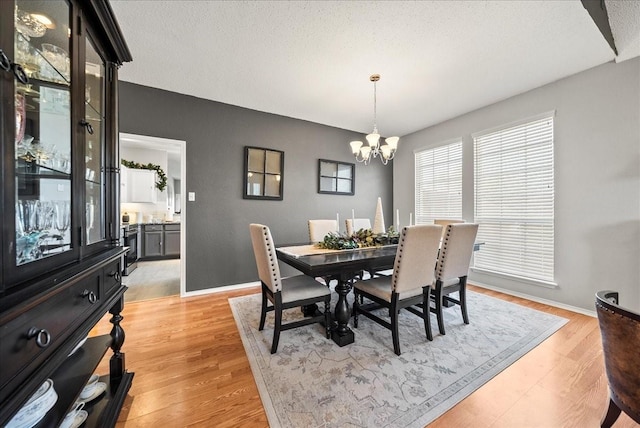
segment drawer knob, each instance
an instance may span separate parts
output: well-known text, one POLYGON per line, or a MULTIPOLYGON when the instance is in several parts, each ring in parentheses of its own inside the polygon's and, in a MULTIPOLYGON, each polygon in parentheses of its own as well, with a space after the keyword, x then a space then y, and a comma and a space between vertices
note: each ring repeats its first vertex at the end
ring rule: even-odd
POLYGON ((90 304, 92 304, 96 303, 97 299, 97 298, 96 294, 92 291, 87 290, 85 289, 82 293, 82 297, 87 297, 88 300, 90 304))
POLYGON ((36 327, 31 327, 28 332, 28 339, 36 338, 36 343, 38 347, 43 348, 47 347, 51 342, 51 336, 49 332, 45 329, 40 329, 36 327))
POLYGON ((108 276, 112 277, 117 281, 115 282, 120 282, 121 278, 121 276, 120 274, 117 270, 113 272, 108 274, 108 276))

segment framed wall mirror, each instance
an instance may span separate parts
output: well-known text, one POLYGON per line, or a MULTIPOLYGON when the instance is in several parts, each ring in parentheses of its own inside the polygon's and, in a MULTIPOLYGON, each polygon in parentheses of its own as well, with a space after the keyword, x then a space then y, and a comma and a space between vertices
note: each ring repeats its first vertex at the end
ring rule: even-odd
POLYGON ((354 195, 355 191, 355 164, 351 163, 342 162, 323 159, 319 159, 318 178, 318 193, 325 194, 354 195))
POLYGON ((283 182, 284 160, 284 152, 282 151, 256 147, 245 146, 244 157, 244 190, 243 199, 250 199, 277 200, 283 200, 283 182))

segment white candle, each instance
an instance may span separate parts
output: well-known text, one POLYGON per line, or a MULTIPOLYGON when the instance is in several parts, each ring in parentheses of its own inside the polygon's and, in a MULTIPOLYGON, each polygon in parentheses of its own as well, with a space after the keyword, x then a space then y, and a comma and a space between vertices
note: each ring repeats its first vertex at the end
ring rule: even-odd
POLYGON ((409 224, 411 227, 413 220, 413 216, 412 218, 413 213, 410 213, 409 224))
POLYGON ((336 220, 337 230, 338 234, 340 232, 340 228, 339 213, 336 214, 336 220))
POLYGON ((399 231, 400 227, 400 218, 399 209, 397 209, 396 212, 396 231, 399 231))
POLYGON ((352 233, 355 233, 356 229, 355 228, 355 211, 356 210, 352 209, 352 224, 351 222, 352 228, 352 233))

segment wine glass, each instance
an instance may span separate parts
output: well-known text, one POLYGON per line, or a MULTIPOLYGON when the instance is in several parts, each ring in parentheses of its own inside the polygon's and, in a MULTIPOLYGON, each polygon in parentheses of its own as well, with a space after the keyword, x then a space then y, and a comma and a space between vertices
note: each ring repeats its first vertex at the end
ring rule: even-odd
POLYGON ((36 257, 39 258, 44 255, 43 251, 44 245, 49 237, 49 233, 53 227, 54 219, 54 206, 52 202, 39 200, 37 201, 36 218, 36 231, 39 233, 38 240, 36 247, 36 257))
POLYGON ((20 264, 30 261, 36 256, 35 247, 39 237, 39 233, 36 229, 36 224, 37 200, 19 200, 17 204, 17 211, 16 232, 19 250, 17 248, 17 263, 20 264))
POLYGON ((65 201, 60 200, 54 202, 54 221, 56 230, 59 232, 58 238, 60 242, 61 251, 64 251, 64 245, 63 243, 66 233, 70 226, 70 201, 65 201))

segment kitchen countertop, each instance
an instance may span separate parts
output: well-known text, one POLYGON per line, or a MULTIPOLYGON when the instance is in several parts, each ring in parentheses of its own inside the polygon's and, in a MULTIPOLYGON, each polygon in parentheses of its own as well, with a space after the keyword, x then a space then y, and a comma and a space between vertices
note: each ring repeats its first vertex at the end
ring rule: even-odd
POLYGON ((127 227, 141 225, 141 226, 148 225, 178 225, 182 223, 178 221, 167 221, 165 222, 153 222, 133 223, 123 223, 122 222, 121 227, 127 227))

